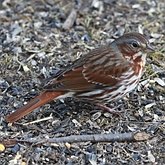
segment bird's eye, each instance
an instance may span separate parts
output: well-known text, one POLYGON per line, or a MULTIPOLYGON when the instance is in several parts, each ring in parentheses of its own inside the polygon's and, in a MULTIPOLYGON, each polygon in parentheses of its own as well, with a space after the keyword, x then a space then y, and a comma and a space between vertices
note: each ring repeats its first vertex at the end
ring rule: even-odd
POLYGON ((135 48, 139 47, 139 44, 136 42, 132 42, 131 45, 134 49, 135 48))

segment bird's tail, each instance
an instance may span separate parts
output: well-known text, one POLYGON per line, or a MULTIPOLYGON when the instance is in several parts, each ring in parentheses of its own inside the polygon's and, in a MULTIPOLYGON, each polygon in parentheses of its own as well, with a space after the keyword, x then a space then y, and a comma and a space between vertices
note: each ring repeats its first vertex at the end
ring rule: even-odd
POLYGON ((6 121, 12 123, 18 120, 27 115, 37 108, 51 101, 55 98, 65 93, 61 92, 49 91, 46 91, 42 93, 38 96, 37 96, 28 103, 22 107, 17 110, 6 117, 6 121))

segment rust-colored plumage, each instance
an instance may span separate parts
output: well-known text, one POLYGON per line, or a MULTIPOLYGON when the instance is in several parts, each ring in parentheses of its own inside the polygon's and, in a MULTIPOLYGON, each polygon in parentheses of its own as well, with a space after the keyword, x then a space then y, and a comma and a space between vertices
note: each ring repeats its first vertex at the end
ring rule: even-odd
POLYGON ((44 87, 44 92, 30 101, 29 103, 8 116, 5 118, 9 122, 14 122, 18 120, 31 112, 35 109, 56 98, 63 98, 69 96, 74 96, 79 98, 83 98, 93 100, 97 102, 105 102, 121 98, 127 93, 134 89, 138 83, 140 78, 141 78, 146 59, 146 55, 145 51, 148 49, 152 49, 148 41, 144 35, 137 33, 128 33, 115 40, 114 42, 103 47, 93 50, 84 56, 77 60, 74 64, 64 71, 58 76, 56 78, 52 78, 44 87))

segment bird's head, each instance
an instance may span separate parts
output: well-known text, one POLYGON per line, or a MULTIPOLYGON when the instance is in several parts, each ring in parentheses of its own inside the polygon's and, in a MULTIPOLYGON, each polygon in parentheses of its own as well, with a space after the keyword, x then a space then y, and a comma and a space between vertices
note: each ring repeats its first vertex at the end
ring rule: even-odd
POLYGON ((125 34, 114 41, 114 42, 119 50, 125 58, 129 60, 133 59, 133 60, 137 58, 141 58, 142 56, 146 54, 147 51, 154 51, 154 50, 151 46, 148 39, 144 35, 139 33, 133 32, 134 33, 129 33, 125 34))

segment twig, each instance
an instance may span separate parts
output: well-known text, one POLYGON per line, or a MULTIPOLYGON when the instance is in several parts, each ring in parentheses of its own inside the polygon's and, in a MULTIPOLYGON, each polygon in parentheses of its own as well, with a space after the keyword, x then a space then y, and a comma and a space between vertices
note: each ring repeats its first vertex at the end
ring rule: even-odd
POLYGON ((67 30, 71 28, 73 25, 77 17, 77 10, 73 8, 71 12, 65 21, 63 25, 63 29, 67 30))
POLYGON ((150 138, 150 135, 144 132, 135 132, 137 133, 129 132, 131 133, 126 133, 106 134, 102 134, 84 135, 74 135, 63 137, 53 138, 45 139, 41 139, 37 137, 32 139, 26 140, 17 140, 17 142, 23 142, 32 143, 36 145, 48 143, 63 143, 67 142, 71 143, 80 142, 85 142, 89 141, 94 142, 122 142, 127 141, 129 142, 142 141, 146 140, 150 138))
POLYGON ((66 30, 70 29, 73 25, 77 17, 77 13, 81 6, 81 1, 79 0, 80 1, 75 1, 75 6, 74 7, 71 11, 69 15, 65 21, 63 25, 63 29, 66 30))
POLYGON ((47 117, 37 120, 30 122, 22 124, 23 125, 27 126, 28 125, 41 122, 43 121, 47 121, 48 120, 53 119, 52 115, 48 116, 50 117, 47 117))
POLYGON ((67 143, 85 142, 89 141, 94 142, 126 142, 124 141, 131 142, 144 141, 149 139, 150 137, 150 135, 144 132, 130 132, 128 133, 105 134, 101 134, 85 135, 73 135, 64 137, 52 138, 45 139, 37 137, 24 140, 14 139, 0 139, 0 143, 4 145, 6 147, 10 147, 18 143, 29 143, 35 145, 39 145, 47 143, 64 143, 69 142, 67 143))

